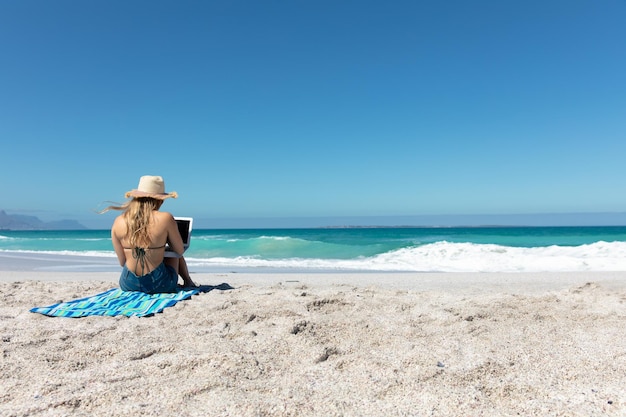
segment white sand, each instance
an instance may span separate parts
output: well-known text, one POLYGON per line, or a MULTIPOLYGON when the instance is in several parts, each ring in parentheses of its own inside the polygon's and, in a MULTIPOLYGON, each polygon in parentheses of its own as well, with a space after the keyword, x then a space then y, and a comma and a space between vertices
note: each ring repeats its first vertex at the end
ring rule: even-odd
POLYGON ((91 317, 78 319, 52 318, 28 312, 29 308, 91 295, 116 286, 117 273, 0 271, 0 334, 2 341, 0 416, 126 416, 130 415, 219 416, 626 416, 626 273, 456 274, 193 274, 194 279, 203 284, 230 283, 235 289, 198 295, 150 318, 91 317))

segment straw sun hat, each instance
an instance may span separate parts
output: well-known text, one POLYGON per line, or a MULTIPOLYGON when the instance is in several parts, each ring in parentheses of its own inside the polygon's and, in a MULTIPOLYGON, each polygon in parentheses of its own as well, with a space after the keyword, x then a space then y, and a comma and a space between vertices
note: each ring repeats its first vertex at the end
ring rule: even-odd
POLYGON ((177 193, 175 192, 166 193, 164 181, 161 176, 153 176, 147 175, 141 177, 137 189, 129 191, 125 194, 126 198, 134 197, 132 198, 148 197, 163 200, 171 197, 173 198, 177 198, 177 193))

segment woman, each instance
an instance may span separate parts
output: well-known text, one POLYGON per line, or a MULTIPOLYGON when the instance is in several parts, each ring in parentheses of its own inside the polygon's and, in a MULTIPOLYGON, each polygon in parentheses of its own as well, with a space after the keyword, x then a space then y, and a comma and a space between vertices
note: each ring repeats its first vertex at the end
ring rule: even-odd
POLYGON ((177 192, 166 193, 163 179, 159 176, 141 176, 137 189, 126 192, 126 198, 133 198, 121 206, 111 206, 103 211, 112 209, 123 211, 114 221, 111 231, 112 243, 120 264, 123 268, 119 282, 121 289, 125 291, 139 291, 147 293, 157 293, 176 292, 178 288, 178 274, 183 278, 183 287, 196 286, 190 278, 186 263, 183 257, 183 242, 172 214, 158 211, 166 198, 177 198, 177 192), (166 243, 180 257, 164 257, 166 243))

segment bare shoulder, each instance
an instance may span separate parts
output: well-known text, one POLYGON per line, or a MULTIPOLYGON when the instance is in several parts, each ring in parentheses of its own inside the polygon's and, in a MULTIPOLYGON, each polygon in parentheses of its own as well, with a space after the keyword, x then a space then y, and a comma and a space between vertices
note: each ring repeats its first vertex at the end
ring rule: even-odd
POLYGON ((120 215, 115 218, 112 228, 115 229, 117 229, 121 227, 125 228, 126 227, 126 223, 125 220, 122 215, 120 215))
POLYGON ((117 236, 121 236, 125 234, 126 230, 126 223, 122 215, 116 217, 114 221, 111 229, 112 233, 113 234, 117 236))
POLYGON ((158 211, 156 212, 155 213, 155 218, 160 222, 166 223, 170 222, 174 222, 174 217, 171 213, 167 212, 162 212, 158 211))

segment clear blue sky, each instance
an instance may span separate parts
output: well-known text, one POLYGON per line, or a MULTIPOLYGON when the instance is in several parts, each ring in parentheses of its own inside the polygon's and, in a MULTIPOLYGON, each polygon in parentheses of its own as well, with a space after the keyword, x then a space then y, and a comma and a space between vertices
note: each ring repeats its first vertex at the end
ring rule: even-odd
POLYGON ((107 201, 124 201, 123 193, 135 187, 142 174, 163 175, 168 189, 178 191, 180 199, 167 201, 164 210, 208 220, 219 227, 221 219, 254 218, 260 228, 276 218, 395 216, 626 212, 626 0, 425 1, 311 0, 260 1, 60 0, 0 0, 0 137, 3 157, 0 166, 0 208, 10 213, 33 214, 45 220, 75 218, 89 226, 110 224, 112 216, 92 214, 107 201))

